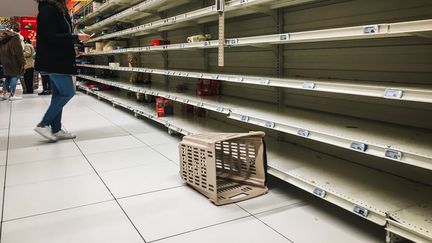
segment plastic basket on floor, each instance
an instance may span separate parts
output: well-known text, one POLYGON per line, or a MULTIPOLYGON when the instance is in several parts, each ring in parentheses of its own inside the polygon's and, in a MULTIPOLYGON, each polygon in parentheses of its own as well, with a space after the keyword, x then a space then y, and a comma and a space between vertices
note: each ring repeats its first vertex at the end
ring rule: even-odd
POLYGON ((209 198, 214 204, 219 205, 228 204, 252 198, 266 193, 268 189, 265 185, 266 168, 265 147, 263 142, 264 132, 252 132, 248 133, 211 133, 185 136, 179 146, 180 152, 180 170, 181 178, 188 184, 209 198))

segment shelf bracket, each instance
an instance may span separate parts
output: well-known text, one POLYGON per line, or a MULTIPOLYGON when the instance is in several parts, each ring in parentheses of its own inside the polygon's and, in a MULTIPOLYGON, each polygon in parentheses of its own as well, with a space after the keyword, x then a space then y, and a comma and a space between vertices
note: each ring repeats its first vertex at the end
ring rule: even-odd
POLYGON ((386 231, 386 242, 389 243, 393 243, 406 242, 406 239, 400 236, 389 231, 386 231))

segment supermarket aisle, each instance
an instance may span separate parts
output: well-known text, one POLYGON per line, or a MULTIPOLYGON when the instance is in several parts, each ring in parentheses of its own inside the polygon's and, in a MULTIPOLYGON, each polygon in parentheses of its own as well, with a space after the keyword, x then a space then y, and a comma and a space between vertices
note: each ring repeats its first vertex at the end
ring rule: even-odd
POLYGON ((166 242, 233 242, 273 242, 384 242, 384 232, 379 228, 347 212, 328 204, 284 183, 272 179, 270 193, 259 198, 233 205, 217 207, 210 203, 207 199, 183 184, 178 175, 178 164, 177 145, 180 139, 168 135, 165 129, 134 117, 94 98, 79 93, 67 107, 65 114, 64 127, 78 136, 76 140, 53 143, 46 143, 32 130, 46 108, 49 97, 27 96, 20 102, 0 102, 0 165, 1 190, 0 194, 3 198, 1 236, 1 243, 18 243, 101 242, 105 243, 166 242))

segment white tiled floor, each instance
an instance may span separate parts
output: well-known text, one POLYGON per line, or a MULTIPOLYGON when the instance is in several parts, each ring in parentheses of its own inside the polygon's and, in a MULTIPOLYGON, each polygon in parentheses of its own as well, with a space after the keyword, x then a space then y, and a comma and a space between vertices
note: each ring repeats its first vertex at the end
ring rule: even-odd
POLYGON ((5 243, 83 243, 120 243, 157 242, 189 243, 214 242, 241 243, 266 242, 276 243, 283 242, 384 242, 384 233, 382 229, 345 211, 328 204, 286 183, 271 178, 267 195, 241 203, 218 207, 210 203, 205 197, 188 187, 180 180, 178 164, 178 138, 169 136, 166 130, 145 120, 139 120, 131 115, 89 96, 78 94, 68 105, 64 113, 64 128, 79 135, 77 140, 47 143, 31 130, 39 120, 49 103, 49 97, 27 96, 20 102, 0 102, 0 207, 2 215, 0 242, 5 243))

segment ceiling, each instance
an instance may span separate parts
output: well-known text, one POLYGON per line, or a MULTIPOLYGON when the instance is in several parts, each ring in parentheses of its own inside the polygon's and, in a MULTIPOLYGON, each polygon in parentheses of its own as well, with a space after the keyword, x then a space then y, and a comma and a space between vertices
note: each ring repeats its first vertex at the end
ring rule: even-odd
POLYGON ((36 16, 37 12, 37 5, 35 1, 33 0, 0 0, 0 17, 21 16, 36 16))

